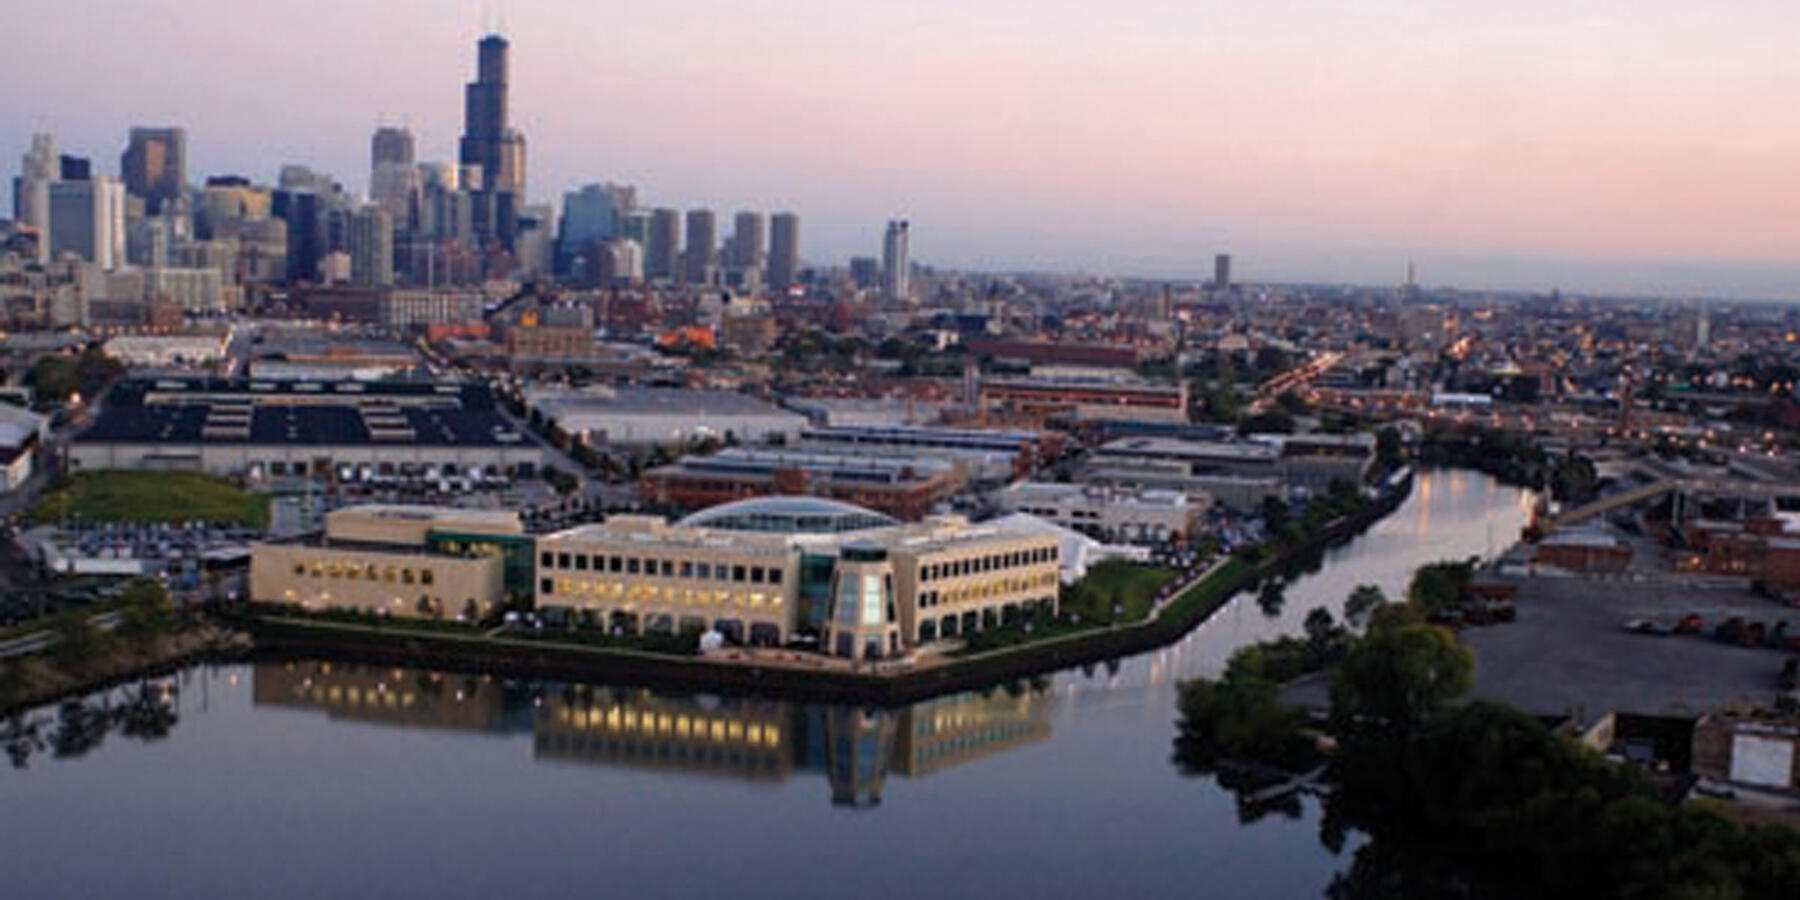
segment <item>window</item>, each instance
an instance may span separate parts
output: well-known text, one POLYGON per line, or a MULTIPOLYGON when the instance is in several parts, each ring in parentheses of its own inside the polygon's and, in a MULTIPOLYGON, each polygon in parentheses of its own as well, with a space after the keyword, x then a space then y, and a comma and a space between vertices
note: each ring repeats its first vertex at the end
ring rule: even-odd
POLYGON ((419 574, 420 584, 426 586, 434 585, 434 571, 431 569, 422 569, 419 574))
POLYGON ((540 566, 544 568, 552 568, 554 565, 554 554, 547 551, 540 554, 540 566))
POLYGON ((771 585, 780 585, 783 581, 783 571, 778 568, 772 568, 768 570, 768 580, 771 585))
POLYGON ((548 595, 554 593, 554 581, 550 578, 541 578, 539 586, 540 593, 548 595))
POLYGON ((674 565, 672 560, 661 560, 661 575, 664 577, 673 577, 674 573, 674 565))
POLYGON ((703 580, 712 578, 712 568, 711 564, 704 562, 697 563, 696 573, 696 577, 703 580))
POLYGON ((401 574, 402 578, 401 583, 407 585, 411 585, 415 583, 415 574, 413 569, 409 568, 404 568, 401 574))
POLYGON ((633 557, 626 560, 626 564, 627 574, 631 574, 635 575, 640 573, 640 562, 638 558, 633 557))
POLYGON ((733 565, 731 572, 731 580, 740 583, 746 581, 746 567, 742 565, 733 565))
POLYGON ((580 571, 584 571, 588 570, 589 557, 585 554, 576 554, 574 558, 575 566, 576 570, 580 571))
POLYGON ((619 573, 622 569, 623 561, 621 557, 616 556, 608 557, 608 563, 607 568, 610 573, 619 573))
POLYGON ((557 555, 557 568, 565 570, 571 568, 571 561, 569 553, 564 552, 557 555))
POLYGON ((397 572, 395 568, 389 566, 383 573, 383 581, 388 584, 392 584, 396 582, 397 578, 397 572))
POLYGON ((758 566, 750 568, 750 582, 757 584, 762 584, 765 580, 765 571, 763 567, 758 566))
POLYGON ((293 574, 296 576, 304 576, 306 569, 304 562, 295 562, 293 565, 293 574))
POLYGON ((680 563, 679 575, 683 578, 692 578, 694 575, 694 566, 693 561, 685 560, 680 563))

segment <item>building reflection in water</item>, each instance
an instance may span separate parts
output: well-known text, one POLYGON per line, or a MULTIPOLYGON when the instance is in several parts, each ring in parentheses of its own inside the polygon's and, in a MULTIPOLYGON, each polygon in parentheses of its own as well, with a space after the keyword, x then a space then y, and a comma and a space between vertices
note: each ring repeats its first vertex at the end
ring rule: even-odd
POLYGON ((797 773, 826 776, 833 804, 862 809, 879 806, 888 774, 916 779, 1050 738, 1053 696, 1043 684, 946 696, 899 709, 798 704, 772 699, 657 694, 644 689, 578 685, 522 686, 481 677, 334 663, 303 662, 255 664, 253 694, 255 705, 325 711, 331 718, 404 727, 487 732, 531 732, 534 759, 781 783, 797 773))

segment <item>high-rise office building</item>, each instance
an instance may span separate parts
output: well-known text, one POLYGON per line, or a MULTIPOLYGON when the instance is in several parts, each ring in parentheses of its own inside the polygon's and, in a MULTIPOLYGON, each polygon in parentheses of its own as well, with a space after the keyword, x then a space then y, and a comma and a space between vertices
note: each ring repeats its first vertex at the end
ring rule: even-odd
POLYGON ((73 253, 96 264, 103 270, 112 270, 126 263, 125 232, 125 194, 123 184, 115 178, 101 177, 60 181, 49 184, 49 245, 51 254, 73 253))
POLYGON ((525 144, 523 136, 508 127, 508 106, 509 42, 499 35, 490 35, 479 41, 477 79, 465 87, 465 129, 459 145, 459 161, 466 167, 476 167, 481 173, 479 186, 464 186, 473 191, 475 237, 484 243, 496 241, 510 249, 525 188, 525 144))
POLYGON ((386 210, 395 222, 411 227, 417 223, 412 221, 422 189, 421 175, 416 165, 414 137, 405 127, 383 126, 374 131, 371 141, 371 170, 369 188, 369 199, 386 210))
POLYGON ((680 211, 670 208, 658 208, 651 213, 645 248, 645 270, 648 278, 673 280, 678 276, 681 257, 680 230, 681 226, 680 211))
POLYGON ((351 280, 358 285, 384 287, 394 283, 394 261, 393 221, 387 210, 379 206, 371 205, 350 214, 348 225, 348 250, 351 261, 351 280))
POLYGON ((1231 287, 1231 256, 1227 254, 1216 254, 1214 262, 1214 276, 1212 285, 1214 289, 1222 291, 1227 290, 1231 287))
POLYGON ((685 283, 708 286, 717 283, 717 232, 716 217, 713 211, 706 209, 691 209, 686 214, 685 283))
POLYGON ((775 291, 784 291, 796 282, 799 269, 799 216, 791 212, 778 212, 771 217, 771 238, 768 267, 768 283, 775 291))
POLYGON ((882 272, 882 283, 883 291, 889 300, 905 300, 911 297, 910 270, 910 223, 906 220, 890 220, 887 225, 883 243, 882 272))
MULTIPOLYGON (((610 184, 588 184, 579 190, 565 193, 561 220, 558 232, 558 266, 565 274, 570 273, 575 260, 590 257, 593 246, 624 236, 625 225, 636 204, 636 191, 632 186, 610 184)), ((578 273, 591 278, 591 272, 578 273)))
POLYGON ((311 191, 278 190, 273 193, 271 204, 271 215, 287 224, 286 280, 292 283, 312 281, 318 278, 319 264, 327 249, 325 222, 319 196, 311 191))
POLYGON ((127 194, 144 199, 146 214, 161 215, 164 206, 180 197, 186 189, 186 135, 184 129, 176 127, 155 128, 135 127, 130 130, 128 146, 121 157, 121 174, 127 194))
POLYGON ((32 139, 31 149, 21 158, 20 174, 13 181, 14 206, 13 217, 18 222, 38 231, 37 252, 39 262, 49 259, 50 199, 50 187, 58 178, 57 156, 54 139, 50 134, 35 134, 32 139))

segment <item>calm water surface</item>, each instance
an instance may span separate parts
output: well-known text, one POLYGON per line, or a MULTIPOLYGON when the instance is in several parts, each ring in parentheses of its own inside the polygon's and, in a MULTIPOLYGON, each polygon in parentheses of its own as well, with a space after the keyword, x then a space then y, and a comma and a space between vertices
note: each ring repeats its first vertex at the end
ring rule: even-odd
MULTIPOLYGON (((858 897, 1315 897, 1349 861, 1319 847, 1316 804, 1307 800, 1298 816, 1240 823, 1235 801, 1208 779, 1182 777, 1170 763, 1176 681, 1218 671, 1236 646, 1293 631, 1315 605, 1338 609, 1352 586, 1370 582, 1397 596, 1418 563, 1502 551, 1527 519, 1530 496, 1473 473, 1424 474, 1402 508, 1287 589, 1287 606, 1272 618, 1243 596, 1177 645, 1117 663, 889 712, 801 705, 769 700, 661 695, 602 686, 516 685, 411 671, 299 663, 193 669, 176 679, 176 722, 163 738, 135 738, 116 728, 98 740, 37 747, 19 767, 0 769, 0 874, 11 897, 853 896, 858 897)), ((54 709, 34 714, 47 737, 59 722, 54 709)))

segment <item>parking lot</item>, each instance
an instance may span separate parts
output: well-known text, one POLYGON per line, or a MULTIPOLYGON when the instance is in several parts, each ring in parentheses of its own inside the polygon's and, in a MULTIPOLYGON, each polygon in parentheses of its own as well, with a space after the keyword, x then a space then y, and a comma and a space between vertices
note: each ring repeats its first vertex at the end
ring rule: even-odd
POLYGON ((1505 579, 1520 584, 1517 623, 1463 630, 1461 640, 1478 654, 1473 694, 1505 702, 1535 714, 1562 714, 1577 711, 1589 717, 1612 711, 1652 714, 1689 714, 1739 703, 1770 704, 1777 691, 1777 676, 1788 653, 1772 649, 1739 647, 1714 641, 1712 627, 1732 615, 1771 625, 1787 619, 1790 629, 1800 628, 1800 612, 1740 588, 1701 588, 1666 575, 1644 575, 1637 578, 1534 577, 1505 579), (1670 626, 1690 611, 1703 617, 1705 625, 1701 635, 1658 636, 1628 632, 1626 623, 1639 618, 1670 626))

